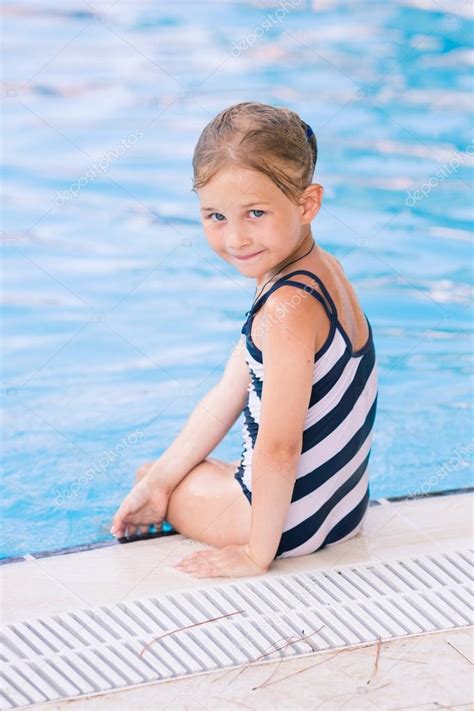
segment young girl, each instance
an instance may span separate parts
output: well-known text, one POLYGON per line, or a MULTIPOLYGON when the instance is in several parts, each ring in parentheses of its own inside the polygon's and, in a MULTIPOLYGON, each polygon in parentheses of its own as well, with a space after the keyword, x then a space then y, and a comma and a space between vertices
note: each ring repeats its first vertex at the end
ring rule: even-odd
POLYGON ((350 538, 360 532, 369 503, 368 465, 377 400, 377 369, 371 326, 338 260, 316 244, 310 227, 321 206, 323 187, 312 181, 317 155, 316 138, 311 128, 292 111, 255 102, 243 102, 223 110, 203 129, 193 156, 194 188, 200 200, 203 225, 210 247, 241 274, 256 281, 256 295, 220 381, 201 399, 175 441, 156 462, 144 464, 137 472, 137 482, 115 514, 111 533, 120 536, 146 530, 150 523, 160 527, 164 519, 185 536, 215 546, 187 556, 175 567, 199 577, 256 575, 265 572, 275 558, 304 555, 350 538), (240 461, 229 463, 208 457, 243 412, 243 445, 240 461))

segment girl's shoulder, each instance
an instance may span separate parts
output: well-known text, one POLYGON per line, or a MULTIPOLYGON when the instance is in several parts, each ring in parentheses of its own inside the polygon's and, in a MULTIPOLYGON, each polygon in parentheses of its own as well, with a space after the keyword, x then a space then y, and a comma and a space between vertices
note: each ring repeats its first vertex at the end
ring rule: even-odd
POLYGON ((294 273, 287 281, 298 282, 312 288, 307 292, 311 291, 321 303, 316 331, 316 345, 325 343, 330 327, 330 321, 333 320, 340 325, 350 341, 353 351, 357 351, 365 345, 369 337, 369 328, 366 317, 355 290, 347 276, 341 263, 338 259, 320 247, 316 258, 309 256, 294 265, 294 273))

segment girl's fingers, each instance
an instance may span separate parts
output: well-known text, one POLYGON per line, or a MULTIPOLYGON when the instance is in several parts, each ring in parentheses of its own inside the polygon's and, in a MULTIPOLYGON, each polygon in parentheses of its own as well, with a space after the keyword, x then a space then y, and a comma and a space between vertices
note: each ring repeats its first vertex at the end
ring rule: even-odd
POLYGON ((116 515, 113 519, 111 529, 111 533, 115 536, 120 537, 122 536, 124 531, 124 527, 122 519, 120 518, 116 515))
POLYGON ((202 577, 214 577, 218 575, 218 571, 213 568, 209 567, 202 567, 195 573, 195 577, 201 578, 202 577))
POLYGON ((211 556, 215 553, 214 551, 206 550, 200 550, 202 551, 197 551, 191 554, 190 554, 183 559, 184 561, 188 561, 198 559, 200 559, 211 556))

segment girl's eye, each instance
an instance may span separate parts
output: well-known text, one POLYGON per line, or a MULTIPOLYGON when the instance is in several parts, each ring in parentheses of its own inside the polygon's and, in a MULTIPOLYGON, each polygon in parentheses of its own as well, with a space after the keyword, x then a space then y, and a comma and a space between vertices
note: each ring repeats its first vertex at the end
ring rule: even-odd
POLYGON ((225 215, 224 217, 221 213, 214 212, 216 213, 212 213, 209 215, 209 219, 210 219, 213 221, 224 221, 220 219, 220 218, 221 218, 225 219, 225 215), (213 215, 219 216, 219 218, 219 219, 213 220, 212 219, 213 215))
POLYGON ((253 209, 248 212, 259 213, 261 214, 257 214, 256 217, 261 217, 264 213, 264 211, 263 210, 253 209))

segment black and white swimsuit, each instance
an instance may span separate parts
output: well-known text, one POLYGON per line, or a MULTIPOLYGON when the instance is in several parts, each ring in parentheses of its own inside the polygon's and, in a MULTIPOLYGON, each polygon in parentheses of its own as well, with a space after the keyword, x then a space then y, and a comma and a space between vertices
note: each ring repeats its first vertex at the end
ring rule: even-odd
POLYGON ((264 373, 263 355, 251 339, 251 328, 254 315, 273 291, 284 285, 292 285, 312 295, 322 303, 330 321, 330 329, 326 341, 314 356, 313 385, 303 432, 301 457, 298 462, 294 489, 275 558, 304 555, 354 536, 361 528, 368 507, 370 494, 367 468, 371 451, 373 426, 376 412, 378 388, 376 356, 371 325, 366 316, 369 332, 368 340, 362 348, 353 351, 350 340, 338 318, 336 306, 322 281, 310 271, 296 270, 278 279, 253 305, 241 330, 241 337, 251 378, 242 428, 242 453, 240 463, 234 475, 248 500, 252 503, 252 457, 258 433, 264 373), (289 278, 299 273, 309 275, 317 282, 314 287, 289 278))

